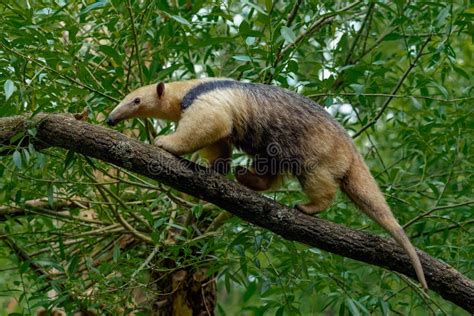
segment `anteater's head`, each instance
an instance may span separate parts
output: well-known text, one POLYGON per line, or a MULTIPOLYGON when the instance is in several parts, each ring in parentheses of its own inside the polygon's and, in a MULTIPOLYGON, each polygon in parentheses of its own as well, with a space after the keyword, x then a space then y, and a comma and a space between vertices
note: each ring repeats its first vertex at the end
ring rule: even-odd
POLYGON ((165 97, 165 84, 161 82, 157 84, 145 86, 137 89, 128 94, 115 108, 109 115, 107 120, 107 124, 113 126, 123 120, 131 118, 145 118, 149 117, 166 118, 163 112, 169 107, 168 101, 165 97))

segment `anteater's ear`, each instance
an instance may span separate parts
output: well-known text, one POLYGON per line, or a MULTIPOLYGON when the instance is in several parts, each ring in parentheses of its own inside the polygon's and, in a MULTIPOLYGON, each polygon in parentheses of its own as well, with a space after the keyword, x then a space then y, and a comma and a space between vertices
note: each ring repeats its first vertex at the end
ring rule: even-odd
POLYGON ((162 97, 164 94, 165 88, 165 84, 163 82, 159 82, 156 87, 157 94, 159 98, 163 98, 162 97))

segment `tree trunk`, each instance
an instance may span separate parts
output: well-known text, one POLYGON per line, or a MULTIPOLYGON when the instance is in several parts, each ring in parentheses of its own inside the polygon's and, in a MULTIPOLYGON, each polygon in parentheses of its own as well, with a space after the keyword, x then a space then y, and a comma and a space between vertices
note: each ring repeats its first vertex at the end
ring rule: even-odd
POLYGON ((161 280, 157 285, 158 291, 166 294, 160 295, 153 304, 152 309, 152 315, 159 316, 199 316, 214 315, 216 300, 216 283, 214 277, 208 277, 206 273, 206 269, 200 269, 196 271, 192 269, 182 269, 175 272, 164 277, 160 274, 152 275, 152 280, 161 280))

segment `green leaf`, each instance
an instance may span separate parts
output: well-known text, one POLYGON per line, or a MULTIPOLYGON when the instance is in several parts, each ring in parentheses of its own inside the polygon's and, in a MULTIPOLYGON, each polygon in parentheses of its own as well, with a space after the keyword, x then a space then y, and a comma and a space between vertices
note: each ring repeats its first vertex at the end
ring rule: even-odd
POLYGON ((267 12, 270 13, 272 9, 273 5, 273 1, 271 0, 265 0, 265 4, 267 12))
POLYGON ((449 93, 447 89, 443 86, 437 82, 433 82, 433 84, 440 92, 445 98, 448 98, 449 97, 449 93))
POLYGON ((67 269, 69 275, 73 275, 78 270, 79 264, 81 257, 77 254, 75 254, 71 259, 69 265, 67 269))
POLYGON ((13 161, 15 165, 18 169, 21 169, 22 167, 22 161, 21 154, 20 152, 16 150, 13 154, 13 161))
POLYGON ((468 80, 470 80, 470 77, 467 72, 460 68, 455 66, 453 66, 453 68, 458 74, 462 76, 468 80))
POLYGON ((299 66, 298 62, 292 59, 288 61, 287 65, 288 71, 296 73, 298 72, 299 66))
POLYGON ((439 191, 437 187, 433 183, 429 182, 427 184, 435 195, 435 196, 439 196, 439 191))
POLYGON ((341 303, 339 308, 338 315, 341 316, 345 316, 346 305, 343 303, 341 303))
POLYGON ((361 315, 358 309, 354 303, 352 299, 348 298, 346 298, 346 305, 348 308, 351 314, 351 315, 355 316, 359 316, 361 315))
POLYGON ((250 62, 252 60, 250 56, 244 55, 236 55, 232 57, 234 59, 239 61, 250 62))
POLYGON ((36 137, 37 131, 37 129, 35 128, 29 128, 28 130, 28 134, 32 136, 32 137, 36 137))
POLYGON ((64 272, 64 269, 62 265, 55 261, 46 259, 39 259, 37 260, 33 260, 33 262, 40 265, 44 267, 51 267, 56 269, 61 272, 64 272))
POLYGON ((16 134, 11 137, 9 141, 11 142, 9 143, 15 143, 20 140, 20 139, 24 137, 24 132, 20 132, 16 134))
POLYGON ((357 96, 359 96, 364 92, 365 86, 360 84, 350 84, 350 86, 355 92, 357 96))
POLYGON ((288 43, 292 43, 295 41, 296 37, 294 33, 290 28, 286 26, 282 26, 280 32, 282 36, 288 43))
POLYGON ((388 35, 384 37, 384 41, 390 41, 399 40, 401 38, 400 34, 396 33, 392 33, 388 34, 388 35))
POLYGON ((139 211, 150 224, 153 224, 154 220, 154 218, 149 209, 145 208, 140 208, 139 211))
POLYGON ((251 46, 254 44, 255 44, 256 40, 256 38, 254 37, 247 37, 245 41, 246 45, 251 46))
POLYGON ((283 316, 284 314, 284 306, 280 306, 275 313, 275 316, 283 316))
POLYGON ((16 88, 12 80, 6 80, 4 84, 5 99, 8 100, 11 96, 16 90, 16 88))
POLYGON ((160 234, 158 232, 154 231, 152 231, 150 235, 151 239, 152 237, 153 242, 157 244, 160 243, 160 234))
POLYGON ((334 102, 333 98, 329 96, 330 97, 327 97, 324 103, 326 107, 327 107, 331 106, 334 102))
POLYGON ((251 30, 250 25, 244 20, 240 23, 239 28, 239 33, 240 35, 244 35, 248 34, 251 30))
POLYGON ((64 164, 64 170, 65 170, 69 169, 72 165, 75 159, 75 152, 71 150, 70 149, 67 153, 64 164))
POLYGON ((26 164, 28 164, 30 160, 30 155, 27 149, 25 148, 23 148, 22 151, 23 155, 21 156, 23 157, 26 164))
POLYGON ((171 18, 180 23, 187 26, 191 26, 191 23, 189 22, 184 18, 178 15, 170 15, 171 18))
POLYGON ((243 298, 244 302, 248 301, 253 295, 256 292, 257 286, 256 287, 256 282, 250 282, 244 294, 243 298))
POLYGON ((230 276, 228 272, 227 273, 226 271, 224 280, 226 291, 229 293, 231 293, 231 289, 232 289, 230 276))
POLYGON ((121 252, 120 246, 117 244, 114 245, 113 254, 113 261, 116 262, 117 262, 120 256, 121 252))
POLYGON ((54 186, 51 184, 49 184, 48 187, 48 202, 51 207, 55 206, 54 205, 54 186))
POLYGON ((100 46, 99 47, 99 51, 103 52, 106 56, 111 57, 117 64, 121 64, 123 61, 122 57, 119 55, 118 50, 114 48, 111 46, 106 45, 102 45, 100 46))
POLYGON ((157 220, 156 220, 153 226, 155 229, 160 227, 167 221, 166 218, 161 218, 157 220))
POLYGON ((105 7, 108 3, 108 1, 106 0, 102 0, 97 2, 96 2, 86 7, 79 12, 79 15, 82 15, 87 13, 93 10, 94 10, 105 7))
POLYGON ((422 106, 418 100, 416 99, 418 98, 412 97, 411 96, 409 97, 413 105, 416 109, 421 109, 422 107, 422 106))
POLYGON ((388 315, 389 313, 389 307, 388 303, 384 299, 380 298, 378 300, 379 309, 380 308, 382 312, 382 315, 388 315))
POLYGON ((439 27, 443 25, 445 23, 446 19, 450 12, 451 8, 451 6, 450 5, 446 5, 446 7, 440 11, 440 12, 436 18, 435 20, 436 22, 436 26, 439 27))
POLYGON ((58 240, 59 250, 60 258, 64 260, 66 257, 65 252, 65 248, 63 238, 60 236, 58 236, 58 240))
POLYGON ((203 209, 203 205, 202 204, 198 204, 192 207, 192 211, 196 219, 199 219, 201 217, 203 209))

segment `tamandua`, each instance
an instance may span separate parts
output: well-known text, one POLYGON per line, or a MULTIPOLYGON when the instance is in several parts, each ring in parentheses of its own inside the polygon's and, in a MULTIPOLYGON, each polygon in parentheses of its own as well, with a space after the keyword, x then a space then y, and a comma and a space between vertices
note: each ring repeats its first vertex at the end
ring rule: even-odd
POLYGON ((269 189, 278 182, 282 174, 289 173, 297 177, 310 202, 296 207, 307 214, 318 213, 329 207, 339 186, 359 208, 391 234, 407 253, 414 267, 418 278, 424 289, 428 288, 419 258, 413 246, 392 213, 379 188, 351 139, 342 126, 321 107, 309 99, 285 89, 269 85, 246 83, 224 78, 208 78, 149 85, 137 89, 126 96, 109 115, 107 122, 110 126, 129 118, 155 118, 179 122, 175 133, 158 137, 154 144, 176 155, 182 155, 200 150, 213 168, 221 172, 227 172, 233 146, 254 157, 252 169, 238 168, 235 176, 239 182, 254 190, 261 191, 269 189))

